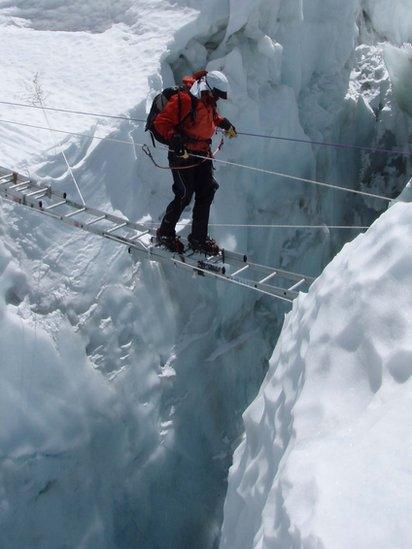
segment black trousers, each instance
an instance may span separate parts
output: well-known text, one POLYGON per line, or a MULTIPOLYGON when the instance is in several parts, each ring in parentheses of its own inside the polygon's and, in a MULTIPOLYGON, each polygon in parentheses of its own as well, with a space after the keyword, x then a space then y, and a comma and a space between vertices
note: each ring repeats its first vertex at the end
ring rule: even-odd
POLYGON ((169 164, 171 168, 177 168, 195 164, 195 166, 187 169, 172 169, 173 181, 173 190, 175 197, 172 202, 168 205, 159 230, 162 235, 175 236, 175 228, 183 211, 191 202, 193 195, 195 195, 195 200, 193 210, 192 230, 191 237, 202 242, 207 237, 210 207, 213 201, 214 195, 219 186, 213 176, 213 165, 212 160, 201 161, 201 159, 190 157, 185 160, 170 154, 169 157, 169 164))

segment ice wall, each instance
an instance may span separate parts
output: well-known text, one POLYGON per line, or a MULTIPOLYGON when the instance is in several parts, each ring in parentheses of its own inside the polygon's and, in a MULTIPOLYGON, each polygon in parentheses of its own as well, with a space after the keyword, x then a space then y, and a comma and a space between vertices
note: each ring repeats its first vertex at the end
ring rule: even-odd
POLYGON ((362 0, 362 7, 368 23, 382 42, 390 42, 399 46, 405 43, 412 41, 412 18, 409 0, 396 0, 395 2, 389 3, 384 0, 362 0))
MULTIPOLYGON (((411 291, 409 274, 412 260, 408 243, 412 220, 409 199, 409 185, 394 208, 383 214, 367 233, 345 246, 314 284, 308 295, 299 297, 287 318, 270 363, 270 368, 257 398, 244 414, 245 436, 234 455, 224 513, 221 548, 311 547, 401 547, 410 545, 409 465, 412 443, 408 428, 406 411, 410 405, 410 387, 411 291)), ((349 72, 345 99, 340 95, 345 82, 331 73, 315 73, 314 80, 303 87, 298 98, 301 123, 309 135, 316 135, 316 129, 326 139, 363 145, 375 143, 386 148, 396 146, 410 151, 411 121, 409 114, 409 45, 401 42, 410 40, 410 9, 402 2, 371 2, 362 3, 363 11, 357 11, 352 53, 342 69, 349 72)), ((330 180, 358 182, 359 187, 388 195, 401 189, 410 177, 410 162, 401 156, 387 157, 377 153, 341 155, 334 152, 316 151, 316 171, 330 180)), ((368 200, 361 203, 334 195, 329 203, 329 211, 335 219, 347 224, 357 219, 371 220, 384 208, 368 200)), ((300 80, 295 78, 294 85, 300 87, 300 80)))

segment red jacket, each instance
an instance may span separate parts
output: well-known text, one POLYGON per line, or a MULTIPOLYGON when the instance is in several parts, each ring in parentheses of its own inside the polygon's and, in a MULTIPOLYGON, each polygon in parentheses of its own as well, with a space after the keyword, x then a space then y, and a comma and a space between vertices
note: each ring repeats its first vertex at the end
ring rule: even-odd
POLYGON ((221 125, 224 119, 217 112, 215 103, 207 99, 195 99, 194 117, 191 116, 192 104, 192 99, 189 91, 181 91, 171 97, 163 111, 158 114, 154 122, 155 129, 167 140, 170 140, 176 133, 183 132, 184 136, 194 140, 193 142, 189 140, 187 144, 187 149, 191 151, 208 151, 210 147, 210 141, 215 132, 217 127, 221 125), (179 123, 183 120, 184 121, 179 128, 179 123))

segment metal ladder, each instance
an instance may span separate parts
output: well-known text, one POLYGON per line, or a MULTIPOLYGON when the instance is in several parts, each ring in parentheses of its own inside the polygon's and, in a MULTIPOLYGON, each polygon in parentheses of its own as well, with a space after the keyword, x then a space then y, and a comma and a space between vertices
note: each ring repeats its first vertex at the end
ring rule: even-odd
POLYGON ((289 302, 296 298, 299 290, 306 290, 314 278, 288 271, 251 262, 246 255, 226 250, 222 250, 218 256, 209 257, 189 251, 183 254, 174 254, 155 243, 155 232, 143 224, 135 223, 123 218, 80 204, 69 199, 66 193, 58 192, 49 185, 41 185, 16 172, 0 168, 0 196, 7 200, 27 207, 37 212, 77 228, 128 246, 128 250, 135 260, 147 258, 189 270, 202 276, 211 277, 289 302))

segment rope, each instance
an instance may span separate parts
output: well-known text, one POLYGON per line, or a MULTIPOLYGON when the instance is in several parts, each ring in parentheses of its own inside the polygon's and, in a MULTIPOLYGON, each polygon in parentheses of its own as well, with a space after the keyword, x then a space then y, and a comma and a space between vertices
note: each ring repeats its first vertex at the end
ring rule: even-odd
MULTIPOLYGON (((408 156, 412 156, 412 152, 404 151, 397 149, 389 149, 377 147, 371 147, 331 142, 323 142, 312 140, 308 140, 296 138, 289 138, 285 137, 261 134, 254 132, 244 132, 238 131, 237 134, 252 137, 299 143, 308 144, 345 149, 349 149, 362 150, 372 152, 379 152, 389 154, 408 156)), ((102 118, 125 120, 143 123, 147 120, 138 118, 120 115, 113 115, 107 114, 53 107, 44 107, 44 109, 55 112, 80 115, 91 116, 102 118)), ((40 109, 40 107, 36 105, 7 101, 0 101, 0 104, 28 108, 40 109)))
POLYGON ((284 137, 267 135, 255 133, 245 132, 236 132, 241 135, 260 138, 277 140, 300 143, 307 144, 318 145, 327 147, 331 147, 345 149, 351 149, 362 150, 372 152, 382 152, 380 153, 408 156, 412 156, 412 152, 403 151, 398 149, 388 149, 376 147, 371 147, 338 143, 330 142, 321 142, 312 140, 308 140, 295 138, 288 138, 284 137))
MULTIPOLYGON (((145 122, 145 120, 126 116, 118 115, 111 115, 107 114, 90 112, 86 111, 81 111, 61 108, 49 107, 43 107, 47 110, 55 112, 59 112, 71 114, 90 116, 98 117, 103 118, 116 119, 133 121, 140 122, 145 122)), ((0 104, 37 109, 42 109, 39 106, 30 104, 18 103, 6 101, 0 101, 0 104)))
MULTIPOLYGON (((394 198, 389 198, 384 196, 357 190, 351 189, 314 180, 274 171, 233 162, 217 159, 213 159, 216 161, 228 165, 233 166, 268 175, 272 175, 298 181, 316 185, 360 195, 371 197, 391 202, 394 198)), ((190 156, 197 157, 198 155, 191 153, 190 156)))
MULTIPOLYGON (((50 131, 67 135, 71 135, 84 138, 93 139, 104 141, 108 141, 123 144, 131 145, 133 144, 129 141, 108 137, 102 137, 70 131, 51 128, 50 131)), ((4 119, 0 119, 0 123, 4 123, 21 126, 32 128, 46 130, 50 129, 42 126, 26 123, 8 120, 4 119)), ((134 144, 141 147, 144 145, 139 143, 134 144)))
MULTIPOLYGON (((390 202, 394 199, 384 196, 357 190, 351 189, 314 180, 274 171, 238 163, 223 160, 215 158, 214 161, 226 165, 233 166, 259 173, 281 177, 292 180, 320 186, 327 188, 333 189, 378 199, 390 202)), ((124 144, 131 146, 131 142, 124 140, 108 137, 101 137, 62 130, 54 129, 49 130, 59 133, 85 138, 103 140, 124 144)), ((45 130, 49 129, 41 126, 25 123, 0 119, 0 123, 12 124, 27 127, 45 130)), ((190 153, 189 156, 196 158, 200 158, 204 160, 203 156, 190 153)), ((142 147, 146 144, 136 143, 135 145, 142 147)))
MULTIPOLYGON (((66 165, 79 195, 81 200, 84 206, 86 204, 83 196, 81 192, 78 184, 71 167, 69 163, 65 153, 62 147, 60 145, 60 151, 64 159, 66 165)), ((50 132, 52 132, 52 130, 50 122, 44 107, 43 108, 43 103, 41 97, 38 97, 43 113, 45 119, 50 132)))

